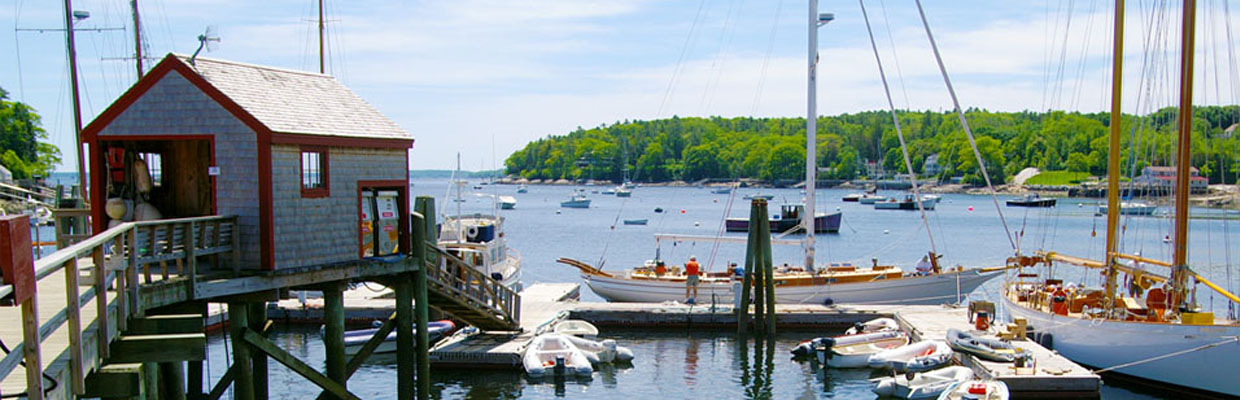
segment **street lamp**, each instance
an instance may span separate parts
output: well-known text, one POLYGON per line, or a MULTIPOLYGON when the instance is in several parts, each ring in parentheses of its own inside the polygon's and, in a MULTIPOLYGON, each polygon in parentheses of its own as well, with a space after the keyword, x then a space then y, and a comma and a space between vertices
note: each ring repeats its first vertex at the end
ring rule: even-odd
POLYGON ((807 166, 806 171, 806 196, 805 213, 802 217, 803 228, 806 232, 805 249, 805 268, 812 273, 814 269, 814 261, 815 245, 814 236, 816 225, 815 198, 816 184, 816 119, 817 115, 816 104, 816 66, 818 58, 817 49, 817 29, 834 20, 834 13, 818 13, 817 6, 817 0, 809 0, 808 47, 808 95, 806 157, 807 166))

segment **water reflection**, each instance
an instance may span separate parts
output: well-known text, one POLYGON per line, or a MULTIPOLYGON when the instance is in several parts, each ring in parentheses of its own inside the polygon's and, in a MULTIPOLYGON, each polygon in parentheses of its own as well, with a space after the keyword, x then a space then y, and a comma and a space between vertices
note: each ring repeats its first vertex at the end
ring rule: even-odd
POLYGON ((736 341, 734 358, 738 360, 738 368, 741 372, 740 381, 747 398, 762 399, 773 398, 773 373, 775 369, 776 342, 773 338, 761 337, 753 337, 752 354, 750 348, 750 338, 738 337, 736 341))

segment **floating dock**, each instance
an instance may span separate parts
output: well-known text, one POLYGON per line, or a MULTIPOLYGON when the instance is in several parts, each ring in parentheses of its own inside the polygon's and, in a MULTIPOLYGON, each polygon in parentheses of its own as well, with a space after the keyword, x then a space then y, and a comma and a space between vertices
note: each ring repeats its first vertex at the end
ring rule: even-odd
POLYGON ((520 331, 506 332, 481 332, 470 334, 462 332, 444 339, 430 349, 430 361, 432 366, 439 366, 505 368, 520 368, 524 351, 529 342, 538 334, 550 328, 551 324, 558 320, 562 313, 578 305, 576 301, 579 297, 580 285, 573 283, 543 283, 532 285, 520 293, 521 302, 520 331))

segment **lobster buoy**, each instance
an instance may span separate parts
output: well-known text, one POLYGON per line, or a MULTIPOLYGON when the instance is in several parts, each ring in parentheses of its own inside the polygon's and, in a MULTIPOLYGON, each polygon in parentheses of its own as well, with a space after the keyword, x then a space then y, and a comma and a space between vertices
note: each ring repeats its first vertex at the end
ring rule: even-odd
POLYGON ((134 182, 138 192, 141 193, 149 193, 152 188, 152 179, 146 162, 141 159, 137 159, 133 164, 134 173, 135 177, 134 182))
POLYGON ((134 220, 139 221, 149 221, 163 219, 162 214, 153 205, 143 202, 139 202, 135 208, 134 215, 134 220))
POLYGON ((128 208, 124 200, 120 198, 109 198, 105 204, 105 212, 110 219, 115 220, 122 220, 128 212, 128 208))

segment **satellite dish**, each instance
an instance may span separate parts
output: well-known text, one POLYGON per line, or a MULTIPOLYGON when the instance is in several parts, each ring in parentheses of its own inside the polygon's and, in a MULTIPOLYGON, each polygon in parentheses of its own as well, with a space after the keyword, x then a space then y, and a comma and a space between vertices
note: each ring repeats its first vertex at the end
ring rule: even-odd
POLYGON ((189 61, 191 65, 194 65, 196 57, 205 47, 208 52, 214 51, 220 42, 220 38, 216 32, 216 26, 208 26, 202 35, 201 33, 197 38, 200 43, 198 49, 194 52, 189 61))

